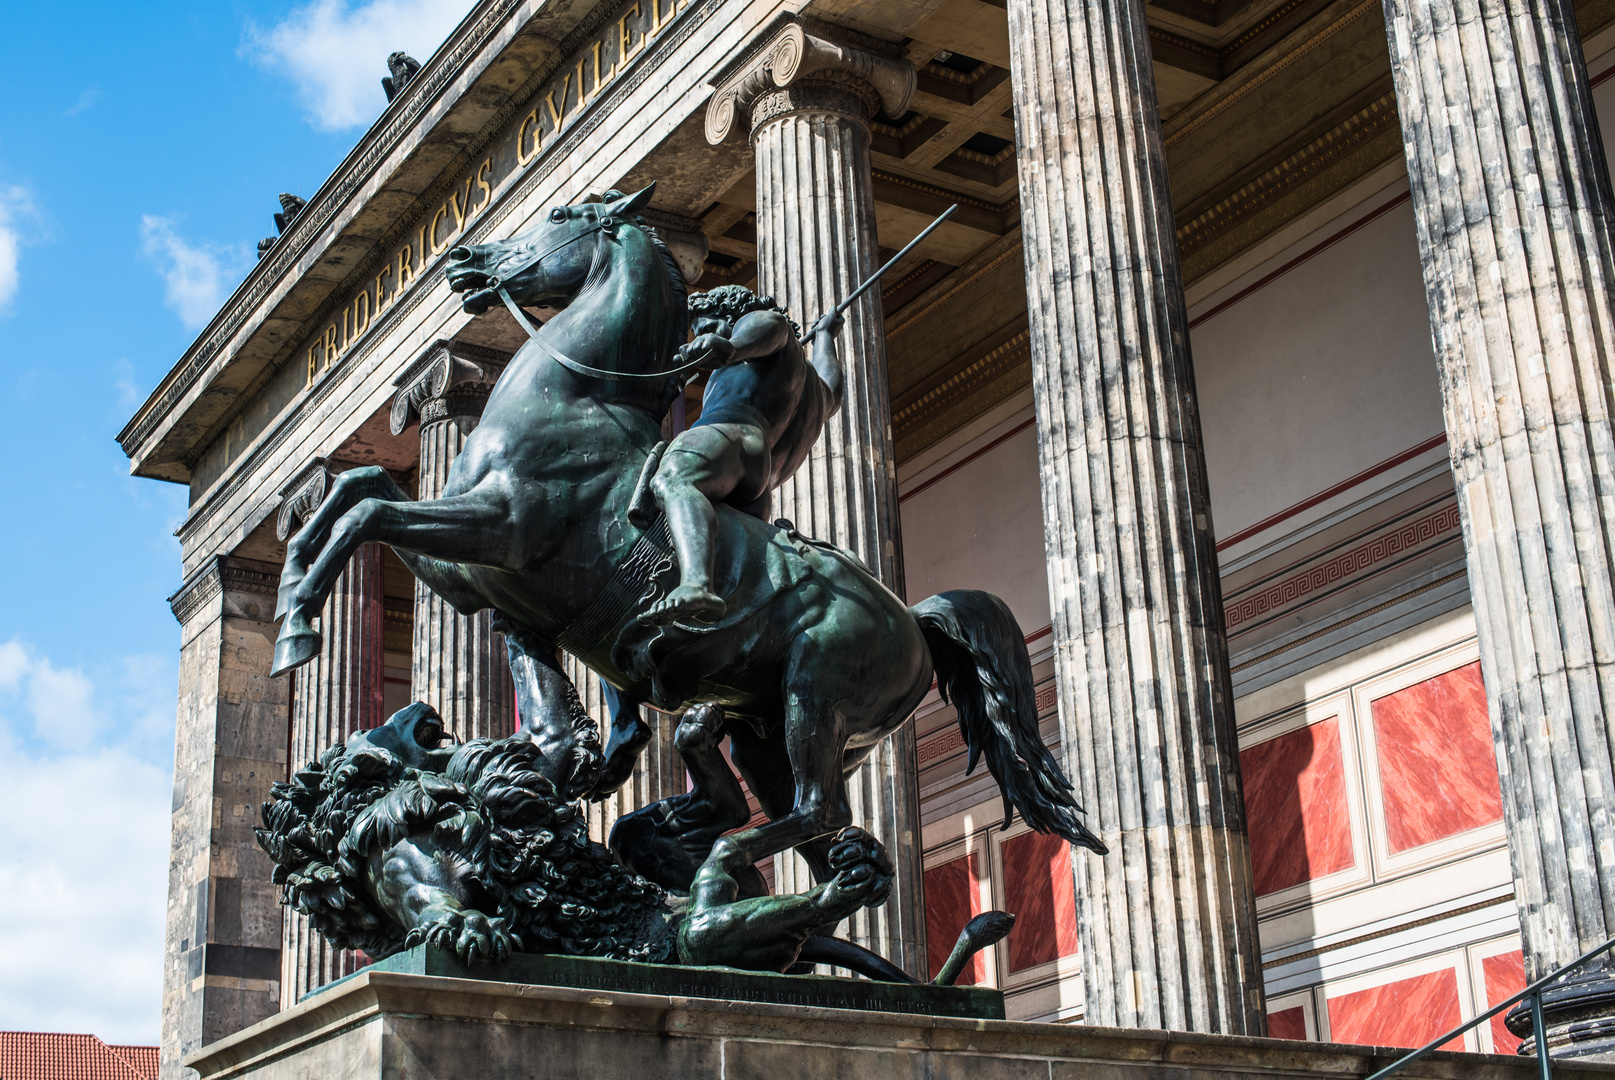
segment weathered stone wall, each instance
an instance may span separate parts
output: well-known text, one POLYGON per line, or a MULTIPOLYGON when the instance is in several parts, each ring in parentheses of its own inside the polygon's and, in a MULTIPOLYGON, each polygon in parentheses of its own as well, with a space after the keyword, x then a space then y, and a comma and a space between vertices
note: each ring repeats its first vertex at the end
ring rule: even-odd
POLYGON ((288 731, 287 682, 267 677, 275 632, 271 617, 278 566, 223 557, 208 564, 172 600, 182 634, 164 982, 161 1061, 164 1080, 178 1080, 181 1056, 277 1011, 282 921, 268 859, 257 847, 251 832, 272 783, 285 778, 288 731))

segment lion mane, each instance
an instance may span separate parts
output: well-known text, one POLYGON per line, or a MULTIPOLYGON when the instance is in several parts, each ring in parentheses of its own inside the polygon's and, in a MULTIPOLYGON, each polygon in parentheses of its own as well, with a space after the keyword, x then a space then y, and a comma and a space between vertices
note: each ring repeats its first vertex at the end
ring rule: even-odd
POLYGON ((274 785, 256 838, 277 866, 273 876, 286 905, 308 917, 313 928, 335 947, 360 949, 376 960, 420 942, 420 933, 407 934, 374 902, 367 876, 370 856, 410 837, 426 837, 466 865, 487 902, 473 905, 505 925, 522 951, 654 962, 673 961, 676 945, 664 925, 666 892, 616 862, 607 848, 591 841, 580 808, 562 800, 538 769, 541 753, 529 739, 472 740, 457 748, 441 774, 408 768, 392 752, 372 746, 334 746, 288 781, 274 785))

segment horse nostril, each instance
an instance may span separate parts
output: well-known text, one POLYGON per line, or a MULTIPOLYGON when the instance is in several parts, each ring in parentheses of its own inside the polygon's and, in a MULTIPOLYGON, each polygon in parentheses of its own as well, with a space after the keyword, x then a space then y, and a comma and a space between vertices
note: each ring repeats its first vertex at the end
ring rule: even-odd
POLYGON ((450 263, 460 263, 467 262, 473 257, 470 248, 463 246, 457 246, 448 252, 448 258, 450 263))

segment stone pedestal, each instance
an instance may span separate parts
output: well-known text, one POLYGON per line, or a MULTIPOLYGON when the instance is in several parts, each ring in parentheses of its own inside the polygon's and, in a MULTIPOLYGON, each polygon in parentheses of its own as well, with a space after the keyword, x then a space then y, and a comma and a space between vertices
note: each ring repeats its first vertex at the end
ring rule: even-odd
POLYGON ((288 706, 287 680, 268 677, 276 630, 273 620, 279 565, 222 556, 207 562, 170 600, 182 630, 161 1028, 161 1074, 165 1080, 181 1080, 181 1057, 275 1013, 279 1005, 282 917, 270 861, 251 836, 272 783, 286 776, 288 706))
POLYGON ((1107 856, 1073 851, 1088 1023, 1255 1035, 1266 1031, 1261 970, 1218 575, 1171 204, 1142 0, 1008 0, 1032 360, 1061 729, 1067 766, 1093 829, 1111 849, 1107 856))
MULTIPOLYGON (((456 738, 507 737, 515 728, 514 692, 504 638, 491 629, 491 610, 464 617, 426 587, 416 583, 411 696, 434 706, 456 738)), ((421 448, 418 498, 425 500, 442 495, 452 463, 478 422, 493 386, 508 357, 490 350, 439 340, 398 379, 391 419, 393 434, 401 434, 413 418, 419 418, 421 448)))
MULTIPOLYGON (((851 293, 877 266, 868 120, 879 113, 902 114, 914 90, 915 70, 875 41, 827 39, 825 28, 790 22, 761 37, 753 48, 723 72, 707 116, 707 137, 716 145, 737 129, 749 130, 756 156, 758 285, 806 326, 851 293)), ((872 290, 850 309, 836 345, 845 376, 845 401, 797 474, 777 491, 774 511, 808 534, 852 550, 892 591, 903 594, 900 530, 883 321, 878 295, 872 290)), ((882 839, 898 868, 898 883, 886 905, 850 919, 847 935, 917 975, 926 971, 917 770, 912 726, 882 742, 847 782, 854 821, 882 839)), ((779 891, 803 891, 812 884, 800 859, 777 858, 776 881, 779 891)))
MULTIPOLYGON (((1297 1077, 1363 1077, 1392 1062, 1403 1051, 1252 1038, 908 1014, 843 1007, 881 992, 867 982, 844 988, 851 980, 800 979, 798 993, 825 1003, 802 1005, 716 1000, 666 991, 635 992, 613 971, 579 989, 366 970, 300 1005, 187 1059, 204 1080, 379 1080, 473 1076, 495 1080, 637 1080, 644 1078, 732 1080, 1199 1080, 1292 1080, 1297 1077)), ((1535 1080, 1536 1063, 1518 1058, 1437 1051, 1398 1075, 1409 1080, 1535 1080)), ((1615 1068, 1573 1062, 1554 1069, 1562 1077, 1615 1077, 1615 1068)), ((710 972, 690 971, 692 983, 712 978, 710 972)), ((746 982, 771 979, 745 972, 746 982)))
MULTIPOLYGON (((1571 4, 1553 0, 1508 4, 1487 0, 1387 0, 1385 10, 1400 114, 1499 771, 1528 979, 1539 977, 1615 934, 1615 765, 1610 715, 1615 695, 1615 440, 1611 417, 1615 325, 1610 182, 1571 4)), ((1615 1054, 1615 963, 1606 956, 1583 977, 1545 1000, 1545 1019, 1555 1054, 1615 1054)))
MULTIPOLYGON (((365 544, 336 579, 321 617, 322 646, 318 657, 291 675, 290 770, 297 770, 357 730, 376 726, 385 721, 384 708, 382 549, 378 544, 365 544)), ((311 930, 307 917, 285 908, 281 957, 280 1002, 282 1009, 293 1006, 304 994, 358 969, 363 961, 354 951, 333 949, 311 930)), ((333 476, 322 461, 316 461, 284 492, 276 535, 283 543, 320 504, 333 476)))

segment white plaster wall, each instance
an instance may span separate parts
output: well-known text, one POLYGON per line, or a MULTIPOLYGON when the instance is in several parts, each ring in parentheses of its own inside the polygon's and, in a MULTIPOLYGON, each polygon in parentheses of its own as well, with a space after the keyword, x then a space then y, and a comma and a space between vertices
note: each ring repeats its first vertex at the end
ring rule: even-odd
MULTIPOLYGON (((1410 204, 1404 203, 1193 330, 1191 335, 1215 525, 1218 536, 1231 535, 1443 431, 1440 395, 1410 204)), ((1385 196, 1351 212, 1248 276, 1257 280, 1384 203, 1385 196)))
MULTIPOLYGON (((1028 427, 955 472, 900 504, 907 593, 910 604, 947 589, 970 588, 991 591, 1006 600, 1024 631, 1030 634, 1050 623, 1035 427, 1028 427)), ((1027 417, 1018 418, 968 443, 943 461, 958 461, 1027 417)), ((911 490, 925 480, 903 485, 911 490)))

